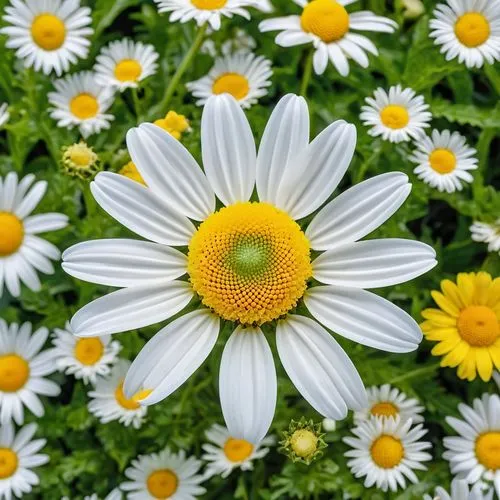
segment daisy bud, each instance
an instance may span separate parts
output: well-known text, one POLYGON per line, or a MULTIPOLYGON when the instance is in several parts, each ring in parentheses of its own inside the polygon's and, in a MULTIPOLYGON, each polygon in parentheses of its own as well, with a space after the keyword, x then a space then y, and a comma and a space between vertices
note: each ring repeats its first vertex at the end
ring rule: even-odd
POLYGON ((288 430, 282 433, 283 439, 280 443, 281 447, 279 451, 285 454, 294 462, 301 462, 308 465, 318 458, 323 454, 322 449, 328 446, 323 439, 324 434, 321 431, 321 423, 314 423, 313 420, 306 420, 304 416, 298 421, 292 420, 288 430))

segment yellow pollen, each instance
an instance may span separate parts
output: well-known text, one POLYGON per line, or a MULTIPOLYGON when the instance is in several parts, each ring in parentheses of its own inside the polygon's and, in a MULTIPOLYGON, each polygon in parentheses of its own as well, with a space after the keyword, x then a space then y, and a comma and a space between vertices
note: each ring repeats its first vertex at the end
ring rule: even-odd
POLYGON ((66 29, 63 21, 58 17, 49 13, 44 13, 35 17, 35 18, 31 26, 31 33, 34 43, 41 48, 47 51, 52 51, 60 48, 64 43, 66 36, 66 29))
POLYGON ((0 448, 0 480, 8 478, 14 475, 18 467, 18 458, 15 452, 8 448, 0 448))
POLYGON ((77 167, 84 168, 89 166, 93 164, 97 158, 96 153, 84 143, 78 143, 70 146, 66 149, 65 154, 65 159, 71 161, 73 165, 77 167))
POLYGON ((472 48, 480 46, 488 40, 491 31, 489 22, 483 14, 475 12, 470 12, 461 16, 457 21, 455 25, 455 34, 460 42, 467 47, 472 48))
POLYGON ((312 431, 305 429, 300 429, 295 431, 292 435, 290 439, 290 444, 291 448, 296 455, 303 458, 307 457, 311 455, 316 451, 317 447, 318 438, 312 431))
POLYGON ((235 99, 240 100, 246 97, 249 91, 249 84, 246 77, 237 73, 225 73, 218 77, 214 82, 212 88, 213 94, 219 95, 217 94, 227 93, 233 96, 235 99))
POLYGON ((240 439, 229 438, 224 445, 224 452, 229 461, 236 462, 241 462, 248 458, 252 454, 253 450, 253 445, 246 440, 240 439))
POLYGON ((138 170, 135 164, 131 161, 130 162, 123 166, 119 172, 119 174, 120 174, 129 178, 143 185, 147 185, 138 170))
POLYGON ((301 26, 306 33, 312 33, 317 36, 324 42, 328 43, 339 40, 348 32, 350 22, 348 12, 341 4, 334 0, 311 0, 304 8, 300 18, 301 26))
POLYGON ((22 388, 29 379, 30 370, 29 365, 23 358, 16 354, 8 354, 6 355, 0 356, 0 391, 7 392, 15 392, 22 388))
POLYGON ((200 226, 189 243, 188 270, 192 286, 207 307, 226 320, 258 325, 277 319, 293 308, 305 292, 308 278, 313 274, 310 259, 310 244, 297 223, 284 212, 267 203, 257 203, 245 202, 226 207, 208 217, 200 226))
POLYGON ((408 124, 410 119, 409 114, 406 108, 400 105, 389 105, 381 110, 380 115, 382 123, 386 126, 392 129, 400 129, 406 127, 408 124))
POLYGON ((92 95, 88 93, 81 93, 71 99, 70 104, 70 110, 73 115, 80 119, 87 119, 92 118, 96 116, 99 110, 99 105, 97 99, 92 95))
POLYGON ((115 392, 115 398, 119 405, 128 410, 136 410, 141 406, 139 402, 144 399, 151 394, 152 390, 143 390, 139 391, 135 394, 129 399, 125 397, 123 390, 123 380, 118 386, 115 392))
POLYGON ((124 59, 117 63, 114 72, 116 79, 122 82, 130 81, 134 82, 138 80, 142 73, 142 68, 139 62, 133 59, 124 59))
POLYGON ((487 432, 480 435, 476 440, 475 449, 477 460, 489 470, 495 471, 500 469, 500 432, 487 432))
POLYGON ((393 404, 389 402, 381 402, 372 406, 370 411, 372 415, 382 417, 395 417, 398 413, 398 408, 393 404))
POLYGON ((429 161, 432 169, 437 172, 441 174, 446 174, 452 172, 455 168, 457 163, 456 158, 453 152, 447 149, 439 148, 434 150, 429 157, 429 161))
POLYGON ((21 220, 13 214, 6 212, 0 212, 0 257, 11 255, 17 251, 23 242, 24 234, 24 229, 21 220))
POLYGON ((147 479, 147 488, 152 497, 159 499, 167 499, 175 493, 178 487, 178 479, 176 474, 172 471, 168 469, 162 469, 152 472, 147 479))
POLYGON ((382 435, 374 441, 371 447, 371 456, 376 465, 385 469, 389 469, 398 465, 404 457, 404 449, 400 440, 389 435, 382 435))
POLYGON ((490 307, 473 305, 465 308, 461 312, 457 322, 457 328, 462 339, 472 346, 479 347, 486 347, 492 345, 500 335, 500 324, 494 311, 490 307))
POLYGON ((191 0, 192 5, 194 5, 197 9, 204 10, 215 10, 223 8, 226 4, 228 0, 191 0))
POLYGON ((101 358, 104 351, 104 347, 102 341, 98 338, 82 338, 77 340, 74 350, 75 357, 78 361, 84 365, 93 365, 98 362, 101 358))

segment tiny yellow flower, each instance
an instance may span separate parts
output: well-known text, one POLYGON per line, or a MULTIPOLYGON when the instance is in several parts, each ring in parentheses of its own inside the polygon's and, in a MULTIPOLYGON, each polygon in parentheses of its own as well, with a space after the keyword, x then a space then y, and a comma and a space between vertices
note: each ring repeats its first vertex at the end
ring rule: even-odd
POLYGON ((176 139, 180 140, 182 133, 190 129, 189 122, 185 116, 177 113, 174 111, 169 111, 163 119, 158 119, 153 123, 166 131, 176 139))
POLYGON ((62 155, 61 166, 67 174, 74 177, 78 177, 82 179, 89 179, 95 175, 99 169, 99 159, 97 154, 83 141, 70 146, 64 147, 62 151, 62 155))
POLYGON ((138 182, 143 185, 146 186, 146 184, 144 180, 138 170, 135 164, 131 161, 130 161, 122 167, 118 173, 135 181, 138 182))

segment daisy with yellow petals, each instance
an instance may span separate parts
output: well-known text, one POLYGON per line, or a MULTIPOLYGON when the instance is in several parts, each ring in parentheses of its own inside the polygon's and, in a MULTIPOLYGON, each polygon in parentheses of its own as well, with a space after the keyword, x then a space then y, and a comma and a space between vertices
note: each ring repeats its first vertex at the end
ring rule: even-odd
POLYGON ((187 132, 191 130, 189 122, 187 118, 183 115, 179 114, 174 111, 170 110, 165 116, 164 118, 155 120, 153 125, 156 125, 164 130, 174 137, 175 139, 180 140, 182 133, 187 132))
POLYGON ((456 284, 448 279, 441 281, 441 292, 434 290, 431 294, 439 309, 426 309, 421 313, 425 320, 421 325, 424 335, 428 340, 439 342, 431 351, 434 356, 443 356, 441 366, 458 367, 457 373, 460 378, 473 381, 478 373, 483 381, 490 381, 494 366, 500 370, 500 278, 492 279, 491 275, 485 272, 458 274, 456 284))
POLYGON ((131 161, 130 161, 121 168, 118 173, 145 186, 147 185, 138 170, 135 164, 131 161))

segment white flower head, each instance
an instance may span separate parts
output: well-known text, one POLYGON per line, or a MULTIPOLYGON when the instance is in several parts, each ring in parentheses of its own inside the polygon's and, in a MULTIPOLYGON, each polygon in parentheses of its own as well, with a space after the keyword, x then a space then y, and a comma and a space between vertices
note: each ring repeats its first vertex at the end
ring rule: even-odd
POLYGON ((233 37, 227 40, 223 43, 221 47, 221 51, 222 55, 227 56, 234 54, 242 54, 251 53, 255 49, 257 45, 255 39, 243 30, 239 28, 235 30, 233 37))
POLYGON ((426 494, 424 495, 423 500, 493 500, 494 490, 485 483, 481 482, 476 483, 471 489, 465 479, 454 478, 451 483, 451 490, 449 494, 443 487, 437 487, 433 496, 426 494))
MULTIPOLYGON (((123 493, 121 492, 119 488, 115 488, 102 500, 122 500, 123 497, 123 493)), ((100 497, 95 493, 92 494, 84 497, 84 500, 100 500, 100 497)))
POLYGON ((500 252, 500 219, 497 219, 497 221, 493 223, 488 223, 475 221, 470 227, 471 235, 472 240, 478 242, 483 242, 488 244, 488 252, 500 252))

